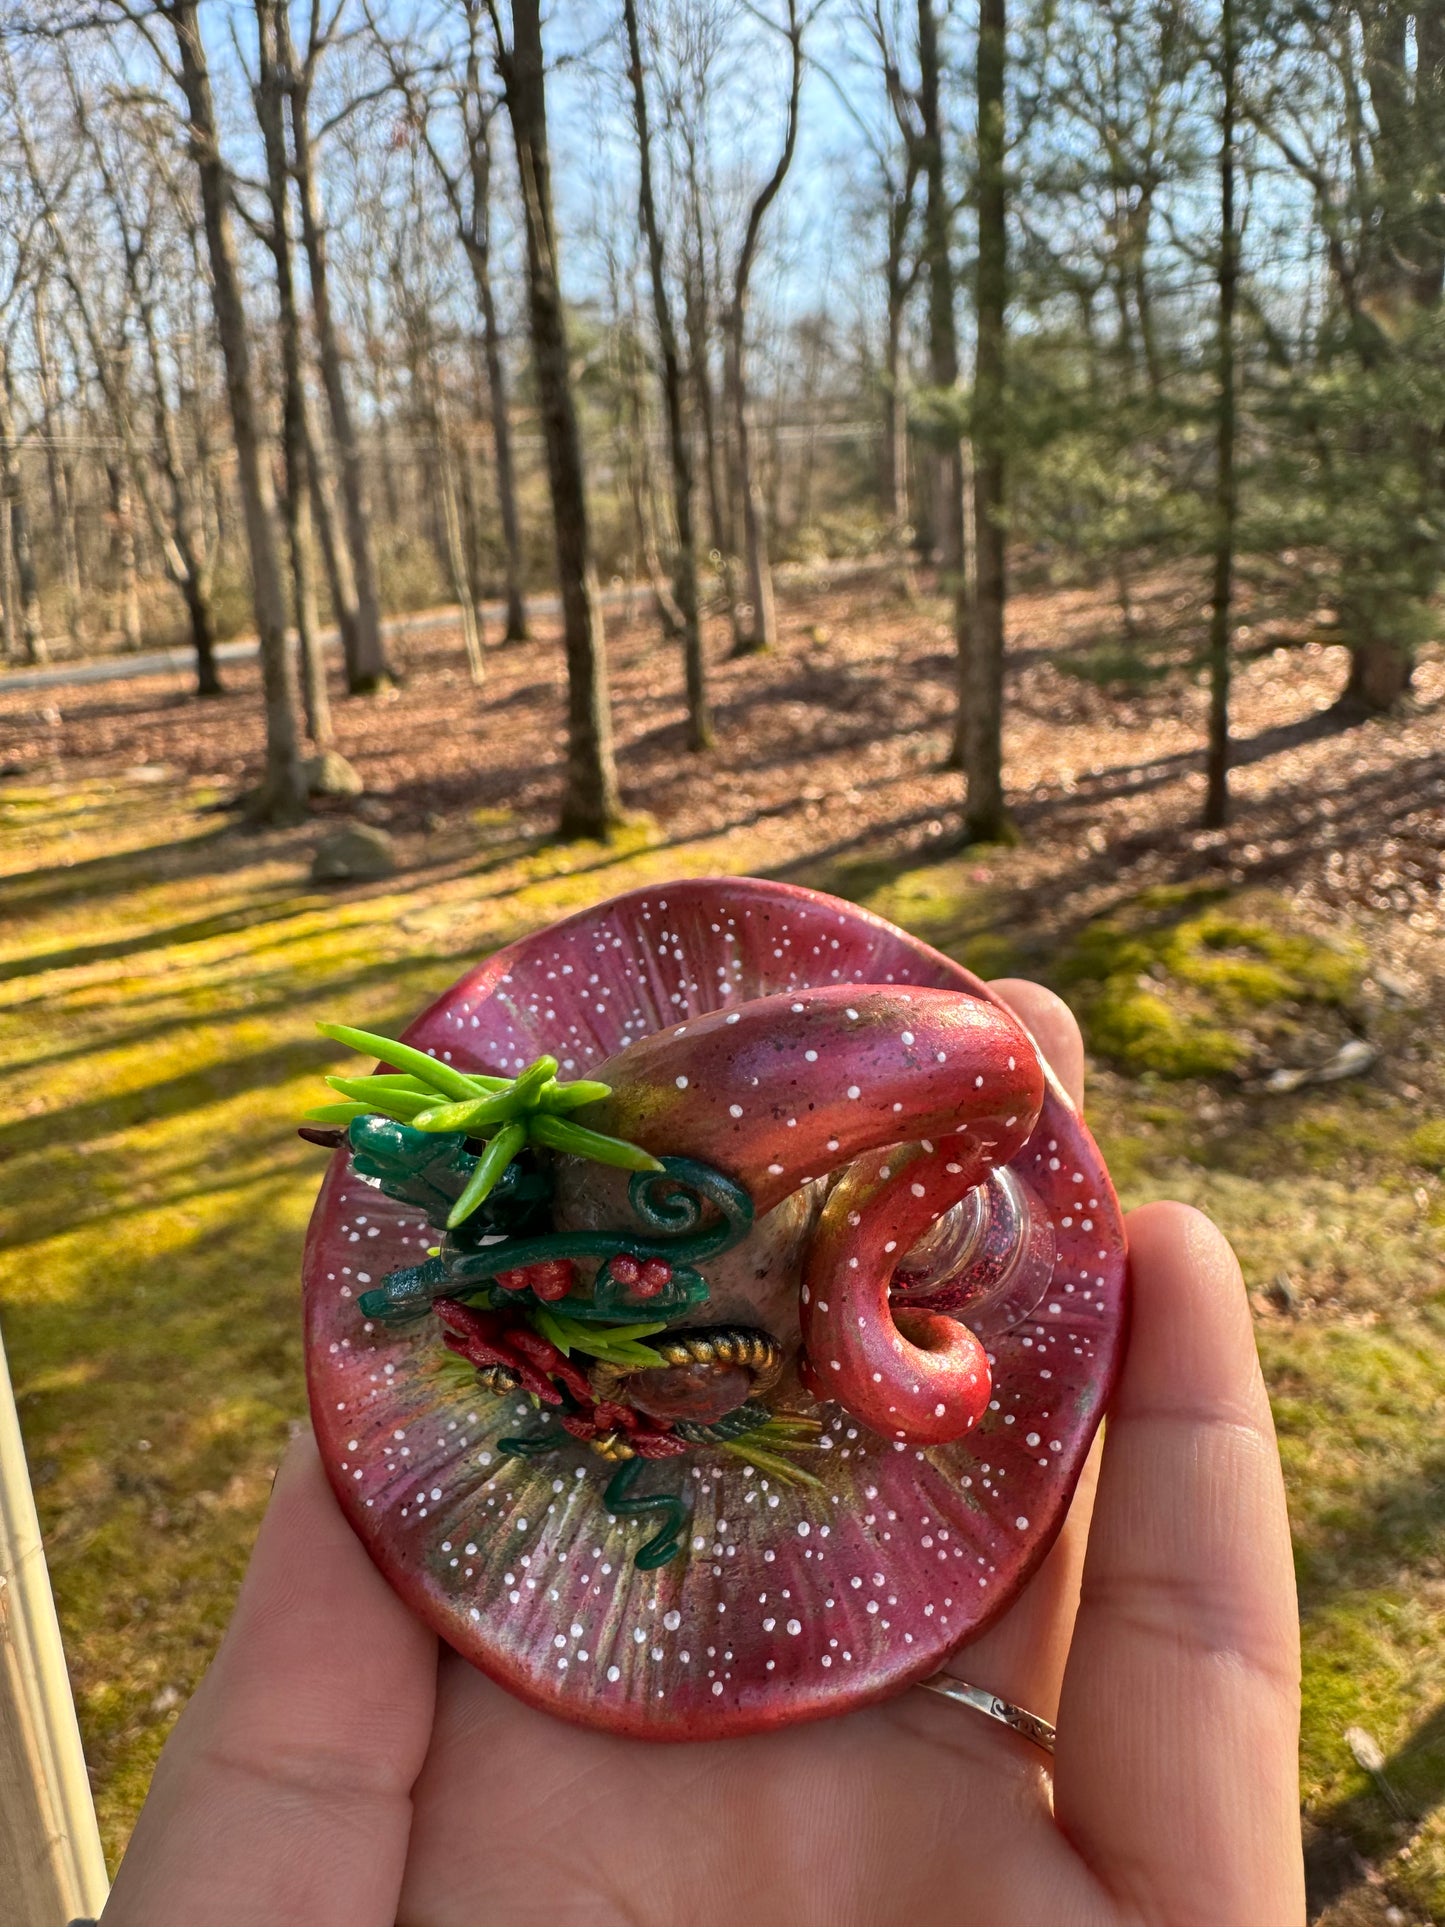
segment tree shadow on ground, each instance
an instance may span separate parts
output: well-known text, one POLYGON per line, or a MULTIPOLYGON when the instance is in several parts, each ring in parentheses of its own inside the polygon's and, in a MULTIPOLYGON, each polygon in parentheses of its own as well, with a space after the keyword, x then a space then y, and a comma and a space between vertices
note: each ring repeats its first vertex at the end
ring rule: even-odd
POLYGON ((227 874, 253 866, 258 856, 257 839, 241 837, 231 824, 223 824, 174 840, 112 852, 63 866, 54 861, 0 878, 0 898, 17 916, 36 917, 73 899, 89 901, 127 889, 227 874))

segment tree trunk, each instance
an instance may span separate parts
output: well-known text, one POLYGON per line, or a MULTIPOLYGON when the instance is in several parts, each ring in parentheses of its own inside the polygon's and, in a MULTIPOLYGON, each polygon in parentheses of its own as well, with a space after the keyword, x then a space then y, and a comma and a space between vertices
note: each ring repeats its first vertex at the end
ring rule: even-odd
POLYGON ((330 596, 350 684, 350 666, 360 658, 361 646, 356 586, 350 551, 339 531, 334 484, 309 397, 303 384, 301 399, 301 428, 304 445, 305 470, 309 488, 311 521, 318 538, 330 596))
POLYGON ((18 636, 15 613, 13 547, 13 508, 3 472, 0 472, 0 642, 6 662, 14 662, 18 657, 18 636))
MULTIPOLYGON (((931 386, 944 412, 957 406, 959 372, 951 214, 947 189, 940 94, 940 56, 933 0, 918 0, 920 156, 925 188, 922 257, 928 276, 928 342, 931 386)), ((960 438, 946 412, 933 433, 924 524, 938 560, 941 588, 951 596, 958 684, 956 722, 948 763, 962 769, 966 761, 965 725, 972 702, 970 616, 966 556, 963 458, 960 438)))
POLYGON ((216 696, 224 693, 216 671, 214 619, 209 596, 195 577, 187 576, 179 586, 186 608, 197 665, 198 683, 197 694, 201 696, 216 696))
MULTIPOLYGON (((497 491, 505 558, 505 642, 527 641, 528 627, 525 601, 525 557, 517 501, 515 464, 509 410, 509 393, 491 278, 491 112, 480 113, 468 129, 468 162, 471 190, 470 220, 459 224, 471 271, 481 321, 497 491)), ((469 42, 467 81, 469 95, 480 103, 481 87, 475 35, 469 42)))
POLYGON ((454 455, 439 374, 434 359, 429 353, 423 381, 427 402, 427 426, 434 451, 435 476, 441 512, 444 560, 458 609, 470 675, 474 685, 481 686, 485 677, 481 627, 478 619, 476 591, 468 564, 459 505, 454 455))
POLYGON ((708 749, 713 741, 700 622, 692 452, 684 408, 681 356, 667 282, 664 243, 653 190, 649 117, 636 0, 624 0, 634 114, 639 146, 639 214, 647 243, 654 312, 662 358, 661 382, 666 413, 677 548, 674 562, 673 589, 681 630, 688 713, 688 749, 698 752, 708 749))
MULTIPOLYGON (((18 608, 20 642, 24 661, 31 665, 45 664, 50 657, 42 623, 28 507, 18 455, 14 417, 14 383, 8 355, 0 343, 0 480, 9 508, 10 555, 13 565, 12 596, 18 608)), ((11 605, 11 597, 7 597, 7 610, 11 605)))
POLYGON ((1006 57, 1006 0, 979 0, 976 76, 977 102, 978 238, 976 282, 977 335, 973 414, 976 592, 970 632, 969 701, 962 714, 967 792, 964 830, 971 840, 995 840, 1008 831, 1002 776, 1002 739, 1007 537, 1005 490, 1008 435, 1005 357, 1007 308, 1005 67, 1006 57))
POLYGON ((334 741, 316 603, 301 327, 296 300, 291 232, 290 183, 285 126, 286 77, 279 54, 278 13, 288 0, 255 0, 259 46, 256 105, 265 156, 270 223, 268 239, 275 270, 282 369, 282 440, 285 475, 283 509, 291 566, 293 601, 307 735, 318 751, 329 749, 334 741))
POLYGON ((32 316, 52 524, 61 562, 61 574, 67 601, 67 627, 73 639, 78 635, 82 588, 74 509, 74 477, 61 443, 61 424, 53 365, 49 351, 44 278, 36 281, 32 305, 32 316))
POLYGON ((735 608, 735 656, 766 652, 775 646, 777 638, 775 599, 767 548, 766 510, 756 476, 751 399, 747 383, 744 339, 747 309, 735 306, 728 325, 728 384, 732 403, 736 496, 741 511, 744 559, 744 596, 735 608))
POLYGON ((525 554, 518 510, 516 473, 509 413, 508 390, 489 272, 484 269, 479 276, 474 266, 483 331, 483 344, 487 372, 488 408, 493 444, 497 494, 505 558, 505 642, 527 641, 529 634, 525 595, 525 554))
MULTIPOLYGON (((701 453, 708 508, 710 546, 718 555, 727 556, 734 543, 728 520, 726 492, 721 473, 722 454, 710 362, 711 332, 711 305, 708 298, 706 259, 699 251, 695 263, 689 263, 685 296, 685 324, 688 342, 688 372, 701 444, 701 453)), ((695 247, 700 251, 704 242, 699 218, 695 230, 695 247)))
MULTIPOLYGON (((488 569, 484 507, 484 465, 478 452, 469 446, 463 450, 458 469, 459 499, 467 576, 471 587, 474 616, 479 639, 485 639, 485 614, 483 588, 488 576, 488 569)), ((474 412, 474 419, 481 411, 479 406, 474 412)))
POLYGON ((499 51, 519 171, 526 237, 528 306, 536 380, 551 491, 568 676, 568 758, 559 829, 563 837, 606 837, 623 819, 614 760, 603 629, 592 557, 580 434, 573 400, 565 314, 559 282, 547 136, 540 0, 513 0, 513 48, 499 51))
POLYGON ((339 464, 346 536, 355 584, 355 616, 352 634, 353 658, 347 662, 348 688, 352 694, 374 693, 392 680, 382 632, 379 589, 361 450, 348 394, 339 336, 331 304, 328 252, 311 145, 309 75, 298 71, 292 50, 287 9, 282 5, 278 17, 282 63, 291 76, 290 94, 293 167, 299 192, 303 248, 307 261, 319 358, 339 464))
POLYGON ((175 0, 166 15, 174 31, 180 59, 180 79, 186 102, 191 156, 196 165, 211 272, 212 297, 224 364, 239 483, 250 556, 254 606, 260 649, 266 724, 266 765, 255 813, 275 821, 295 820, 306 812, 307 796, 297 723, 296 667, 287 632, 285 595, 276 541, 273 488, 262 437, 238 264, 230 224, 228 183, 218 141, 209 73, 199 25, 197 0, 175 0))
POLYGON ((1218 386, 1216 413, 1215 539, 1209 641, 1210 696, 1203 823, 1208 828, 1224 827, 1229 813, 1229 735, 1230 661, 1237 497, 1235 462, 1236 426, 1235 315, 1239 262, 1235 210, 1235 155, 1238 51, 1234 0, 1221 0, 1221 38, 1220 249, 1218 269, 1218 386))
POLYGON ((791 166, 796 145, 803 66, 802 35, 796 0, 788 0, 787 36, 790 54, 790 90, 784 143, 773 172, 753 200, 735 270, 728 324, 730 387, 733 402, 737 491, 742 517, 746 576, 746 603, 735 612, 735 654, 750 654, 773 648, 777 638, 772 576, 768 553, 766 516, 757 480, 746 364, 746 332, 750 282, 764 217, 776 197, 791 166))
POLYGON ((138 652, 142 646, 137 553, 132 490, 126 464, 110 457, 105 463, 110 501, 111 525, 111 556, 118 580, 118 624, 126 651, 138 652))
POLYGON ((898 540, 909 525, 908 456, 908 413, 903 321, 905 304, 890 282, 889 293, 884 381, 885 412, 881 467, 882 497, 885 514, 898 540))
POLYGON ((1349 676, 1342 697, 1342 706, 1372 714, 1382 714, 1394 707, 1412 686, 1413 662, 1409 646, 1388 636, 1368 636, 1351 643, 1349 676))
MULTIPOLYGON (((940 56, 934 0, 919 0, 918 13, 920 142, 925 188, 922 254, 928 270, 928 337, 931 385, 947 407, 956 404, 959 370, 951 217, 943 142, 940 56)), ((940 569, 961 613, 966 611, 964 576, 965 545, 962 456, 958 436, 940 427, 934 452, 932 528, 940 569)), ((966 630, 960 634, 960 675, 964 669, 966 630)))

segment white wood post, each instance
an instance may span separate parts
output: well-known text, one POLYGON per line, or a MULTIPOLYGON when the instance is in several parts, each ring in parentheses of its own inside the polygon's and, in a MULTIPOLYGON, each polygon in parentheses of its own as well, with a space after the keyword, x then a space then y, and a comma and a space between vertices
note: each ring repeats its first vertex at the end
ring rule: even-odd
POLYGON ((108 1882, 4 1350, 0 1341, 0 1919, 9 1927, 59 1927, 75 1916, 98 1916, 106 1898, 108 1882))

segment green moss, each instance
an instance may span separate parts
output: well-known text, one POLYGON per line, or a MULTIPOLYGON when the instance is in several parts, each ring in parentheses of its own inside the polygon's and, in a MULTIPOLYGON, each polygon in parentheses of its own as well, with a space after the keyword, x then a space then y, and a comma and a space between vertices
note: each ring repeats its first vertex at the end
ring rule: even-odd
MULTIPOLYGON (((1388 1329, 1299 1329, 1263 1338, 1262 1353, 1273 1396, 1294 1529, 1304 1637, 1301 1784, 1307 1812, 1372 1857, 1391 1856, 1411 1835, 1375 1782, 1357 1766, 1344 1736, 1348 1727, 1363 1727, 1386 1754, 1385 1777, 1411 1817, 1426 1817, 1445 1800, 1445 1654, 1439 1584, 1445 1468, 1440 1423, 1445 1404, 1445 1317, 1435 1306, 1388 1329)), ((1445 1831, 1436 1826, 1415 1841, 1408 1858, 1390 1863, 1389 1882, 1436 1919, 1445 1911, 1445 1831)))
POLYGON ((904 927, 983 976, 1004 974, 1014 966, 1018 953, 1015 938, 1001 928, 998 897, 978 851, 969 850, 904 870, 885 859, 868 859, 808 880, 815 886, 846 897, 878 915, 904 927))
POLYGON ((1408 1153, 1410 1161, 1427 1169, 1445 1173, 1445 1119, 1433 1119, 1415 1130, 1409 1138, 1408 1153))
POLYGON ((1146 891, 1121 911, 1088 924, 1054 963, 1051 974, 1059 987, 1076 998, 1090 1048, 1129 1070, 1172 1078, 1225 1076, 1243 1069, 1255 1051, 1250 1025, 1266 1013, 1276 1034, 1290 1030, 1295 1010, 1309 1006, 1331 1010, 1347 1002, 1357 987, 1366 961, 1362 949, 1336 947, 1288 925, 1285 907, 1266 898, 1256 899, 1261 915, 1247 919, 1218 906, 1216 892, 1146 891))
POLYGON ((1085 1002, 1087 1042, 1093 1050, 1134 1071, 1148 1070, 1170 1078, 1217 1076, 1237 1069, 1247 1056, 1244 1041, 1214 1026, 1188 1018, 1157 993, 1123 981, 1106 980, 1099 993, 1085 1002))

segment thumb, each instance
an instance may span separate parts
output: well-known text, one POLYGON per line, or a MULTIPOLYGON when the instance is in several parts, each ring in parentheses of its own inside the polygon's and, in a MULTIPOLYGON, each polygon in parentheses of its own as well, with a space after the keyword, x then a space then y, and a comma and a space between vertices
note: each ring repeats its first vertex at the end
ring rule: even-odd
POLYGON ((296 1922, 341 1927, 394 1922, 410 1826, 410 1790, 425 1754, 432 1720, 436 1644, 375 1570, 335 1503, 309 1431, 286 1453, 230 1627, 214 1663, 168 1740, 102 1920, 102 1927, 285 1927, 296 1922))

